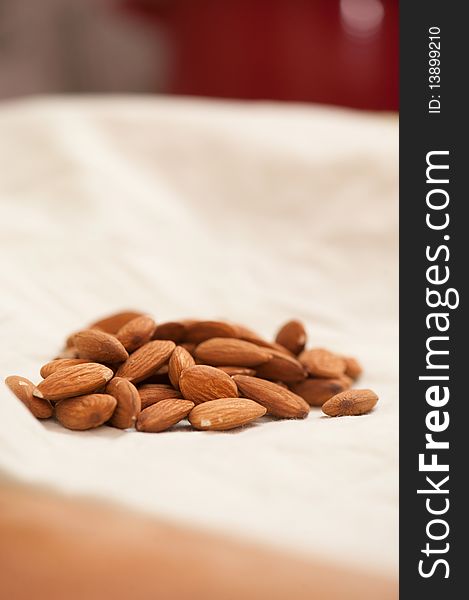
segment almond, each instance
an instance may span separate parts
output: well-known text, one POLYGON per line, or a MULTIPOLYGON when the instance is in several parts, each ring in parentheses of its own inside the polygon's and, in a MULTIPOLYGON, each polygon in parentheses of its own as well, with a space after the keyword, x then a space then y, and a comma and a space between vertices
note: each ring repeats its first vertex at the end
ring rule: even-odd
POLYGON ((132 352, 138 348, 151 340, 156 328, 156 323, 149 315, 141 315, 129 321, 118 330, 116 337, 122 344, 128 352, 132 352))
POLYGON ((108 333, 114 334, 129 321, 141 315, 142 313, 134 311, 124 311, 112 314, 95 322, 89 326, 89 329, 98 329, 108 333))
POLYGON ((194 406, 193 402, 185 400, 173 399, 167 399, 159 402, 147 408, 141 412, 137 420, 136 430, 147 432, 160 432, 168 429, 177 423, 188 415, 194 406))
POLYGON ((62 358, 53 360, 47 363, 41 367, 40 372, 41 377, 45 378, 47 377, 59 369, 67 367, 90 362, 91 361, 87 359, 75 358, 62 358))
POLYGON ((35 390, 39 395, 41 393, 36 391, 36 386, 29 380, 20 376, 10 376, 5 379, 6 384, 15 395, 30 411, 37 419, 46 419, 52 416, 53 412, 52 406, 49 401, 41 397, 36 397, 32 395, 35 390))
POLYGON ((186 327, 184 341, 199 344, 209 339, 214 337, 233 338, 237 337, 237 331, 235 326, 225 322, 217 321, 196 321, 186 327))
POLYGON ((189 415, 189 420, 194 428, 201 430, 225 431, 243 426, 266 414, 266 408, 256 402, 249 399, 241 398, 223 398, 205 402, 194 407, 189 415))
POLYGON ((325 349, 318 348, 303 351, 299 356, 299 360, 306 368, 309 374, 316 377, 332 378, 339 377, 345 373, 345 361, 339 356, 325 349))
POLYGON ((267 350, 249 342, 240 339, 215 337, 208 340, 198 345, 195 351, 195 357, 205 363, 213 366, 226 365, 230 365, 246 367, 252 367, 265 363, 272 358, 272 353, 267 350))
POLYGON ((352 357, 342 357, 345 362, 345 375, 349 377, 353 380, 357 379, 362 375, 363 369, 360 363, 356 358, 352 357))
POLYGON ((177 389, 179 389, 179 379, 184 369, 188 368, 195 365, 195 362, 192 356, 186 349, 181 346, 177 346, 173 352, 169 361, 168 368, 168 374, 172 385, 177 389))
POLYGON ((78 352, 79 358, 84 358, 99 362, 109 363, 122 362, 128 358, 128 354, 126 350, 119 340, 114 336, 108 333, 98 330, 90 329, 76 333, 73 338, 74 345, 78 352))
POLYGON ((309 406, 301 397, 286 389, 272 382, 254 377, 239 375, 235 375, 233 378, 236 383, 240 394, 257 402, 266 408, 268 413, 276 417, 289 418, 303 418, 307 416, 309 412, 309 406))
POLYGON ((142 410, 150 406, 163 400, 174 398, 178 399, 182 399, 182 394, 171 386, 163 384, 146 384, 138 388, 138 392, 140 397, 142 410))
POLYGON ((85 363, 59 369, 55 372, 39 383, 33 395, 37 397, 43 397, 52 401, 57 401, 72 397, 91 393, 97 390, 106 384, 113 376, 113 371, 106 366, 96 363, 85 363))
POLYGON ((366 389, 352 389, 340 393, 334 396, 325 403, 322 407, 322 411, 327 415, 332 417, 343 416, 361 415, 371 411, 378 401, 378 396, 372 390, 366 389))
POLYGON ((116 399, 108 394, 89 394, 60 401, 56 406, 55 411, 56 417, 61 424, 66 427, 73 430, 85 430, 95 428, 103 424, 110 419, 116 406, 116 399))
POLYGON ((292 354, 297 355, 303 351, 306 343, 307 337, 304 326, 299 320, 291 320, 283 325, 277 333, 275 341, 279 344, 288 349, 292 354))
POLYGON ((311 406, 321 406, 328 400, 335 395, 349 388, 351 384, 347 381, 347 377, 329 379, 323 378, 309 378, 301 382, 291 385, 291 390, 296 394, 302 397, 311 406))
POLYGON ((243 375, 254 376, 256 375, 256 371, 254 369, 236 366, 219 366, 217 368, 223 371, 232 377, 234 375, 243 375))
POLYGON ((182 393, 185 399, 190 400, 198 404, 205 401, 228 397, 232 398, 238 396, 237 386, 231 377, 224 372, 212 366, 197 365, 184 370, 179 380, 179 385, 182 393))
POLYGON ((164 340, 169 340, 178 343, 182 341, 186 329, 186 325, 182 322, 167 322, 157 325, 157 326, 153 335, 153 339, 164 340))
POLYGON ((259 377, 272 380, 279 380, 285 382, 296 382, 305 379, 306 373, 302 364, 295 358, 282 353, 276 350, 270 350, 273 355, 268 362, 256 367, 256 375, 259 377))
POLYGON ((139 393, 137 389, 129 380, 123 378, 115 377, 107 384, 105 392, 116 399, 117 404, 109 423, 113 426, 122 429, 130 428, 134 426, 138 415, 141 410, 141 401, 139 393))
POLYGON ((140 382, 158 371, 161 366, 168 361, 175 348, 174 342, 170 341, 157 340, 149 342, 142 346, 133 353, 130 356, 119 368, 115 376, 127 378, 134 383, 140 382))

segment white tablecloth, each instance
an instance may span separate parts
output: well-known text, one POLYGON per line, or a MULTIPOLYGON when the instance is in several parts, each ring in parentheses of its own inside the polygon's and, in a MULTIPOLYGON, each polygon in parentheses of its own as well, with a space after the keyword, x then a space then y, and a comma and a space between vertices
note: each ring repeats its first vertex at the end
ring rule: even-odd
POLYGON ((359 356, 367 369, 361 385, 375 389, 381 397, 376 411, 364 417, 328 419, 315 409, 305 421, 274 421, 228 434, 181 431, 158 434, 129 433, 110 428, 72 433, 52 422, 37 422, 4 386, 0 391, 0 471, 26 481, 112 499, 170 518, 237 534, 309 554, 317 554, 395 574, 397 567, 397 121, 392 117, 307 106, 120 97, 71 99, 47 98, 0 105, 0 270, 1 375, 19 374, 38 380, 38 368, 57 352, 65 335, 108 311, 131 307, 152 312, 160 322, 181 317, 227 317, 271 336, 279 324, 293 316, 305 320, 312 344, 359 356))

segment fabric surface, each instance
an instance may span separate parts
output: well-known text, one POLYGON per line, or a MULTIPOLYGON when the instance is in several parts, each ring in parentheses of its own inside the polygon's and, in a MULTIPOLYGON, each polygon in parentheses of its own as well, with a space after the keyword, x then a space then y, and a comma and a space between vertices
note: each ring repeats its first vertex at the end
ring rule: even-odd
POLYGON ((243 323, 270 338, 281 323, 293 316, 305 320, 311 344, 358 356, 367 369, 359 387, 373 387, 381 398, 375 411, 367 416, 331 419, 314 409, 305 421, 269 421, 232 433, 191 432, 187 427, 160 434, 129 433, 106 427, 86 432, 71 432, 52 422, 37 422, 4 386, 0 389, 0 471, 6 475, 64 490, 112 499, 171 519, 234 533, 307 554, 316 554, 394 574, 397 570, 397 401, 397 122, 393 117, 306 106, 123 97, 119 98, 39 99, 0 105, 0 265, 1 273, 0 318, 2 337, 0 375, 19 374, 39 381, 39 367, 56 354, 66 335, 114 309, 137 308, 153 313, 159 322, 183 317, 224 318, 243 323))

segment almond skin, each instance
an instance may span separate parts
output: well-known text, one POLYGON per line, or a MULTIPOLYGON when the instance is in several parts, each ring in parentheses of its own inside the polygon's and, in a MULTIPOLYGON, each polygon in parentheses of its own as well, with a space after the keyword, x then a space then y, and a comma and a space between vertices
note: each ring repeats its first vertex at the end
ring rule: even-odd
POLYGON ((345 375, 349 377, 353 380, 357 379, 363 374, 363 369, 360 363, 356 358, 352 357, 342 357, 345 362, 345 375))
POLYGON ((117 377, 115 377, 107 384, 105 392, 116 399, 117 404, 109 423, 116 428, 127 429, 133 427, 141 410, 141 401, 139 393, 137 389, 129 380, 117 377))
POLYGON ((307 339, 306 331, 304 326, 299 320, 291 320, 283 325, 277 333, 275 341, 279 344, 286 348, 295 355, 300 354, 304 349, 307 339))
POLYGON ((69 429, 76 430, 85 430, 95 428, 103 424, 110 419, 116 406, 116 399, 108 394, 89 394, 60 401, 56 406, 55 411, 56 417, 61 424, 69 429))
POLYGON ((112 314, 93 323, 88 327, 91 329, 98 329, 108 333, 114 334, 129 321, 141 315, 141 312, 131 311, 123 311, 112 314))
POLYGON ((155 340, 145 344, 135 351, 130 356, 119 368, 115 376, 127 378, 134 383, 137 383, 156 373, 160 367, 168 361, 175 348, 174 342, 170 341, 155 340))
POLYGON ((332 417, 361 415, 370 412, 378 401, 378 396, 372 390, 366 389, 352 389, 340 393, 334 396, 325 403, 322 407, 322 411, 327 415, 332 417))
POLYGON ((211 400, 227 397, 233 398, 238 396, 237 386, 231 377, 224 372, 212 366, 198 365, 185 369, 181 375, 179 382, 181 391, 185 399, 190 400, 197 404, 211 400))
POLYGON ((290 389, 296 394, 302 397, 311 406, 321 406, 328 400, 337 394, 346 390, 350 387, 350 383, 346 377, 329 379, 323 378, 309 378, 301 382, 291 385, 290 389))
POLYGON ((236 366, 220 366, 216 367, 226 373, 230 376, 238 375, 242 375, 255 376, 256 372, 254 369, 236 366))
POLYGON ((223 398, 205 402, 193 408, 189 415, 189 420, 194 428, 201 430, 205 430, 222 431, 229 430, 243 426, 265 415, 266 411, 265 407, 252 400, 243 398, 223 398))
POLYGON ((219 321, 197 321, 186 326, 184 341, 199 344, 213 337, 234 338, 238 337, 237 334, 237 330, 235 326, 225 322, 219 321))
POLYGON ((182 395, 180 391, 173 388, 172 386, 164 384, 146 384, 138 388, 138 392, 141 400, 141 409, 143 410, 148 407, 163 400, 170 399, 181 399, 182 395))
POLYGON ((138 431, 151 432, 161 432, 170 428, 188 415, 194 406, 194 403, 190 401, 177 399, 167 399, 159 402, 147 408, 141 412, 138 418, 136 427, 138 431))
POLYGON ((343 358, 325 349, 318 348, 303 351, 299 356, 299 360, 305 367, 310 375, 317 377, 332 378, 339 377, 345 373, 346 364, 343 358))
POLYGON ((64 399, 91 393, 104 386, 114 375, 112 370, 105 366, 97 363, 84 363, 61 369, 58 370, 39 383, 33 395, 37 397, 42 397, 55 402, 64 399))
POLYGON ((195 351, 195 357, 206 364, 215 366, 228 365, 247 367, 251 367, 259 365, 268 361, 272 358, 272 353, 265 349, 246 341, 233 338, 228 338, 214 337, 198 345, 195 351))
POLYGON ((113 363, 125 361, 128 357, 128 352, 117 338, 111 334, 98 330, 90 329, 76 333, 73 337, 74 347, 77 349, 79 358, 84 358, 98 362, 113 363))
POLYGON ((149 315, 141 315, 129 321, 118 330, 116 337, 122 344, 128 352, 132 352, 138 348, 151 340, 156 328, 156 323, 149 315))
POLYGON ((303 380, 306 376, 306 371, 302 364, 295 358, 284 354, 276 350, 271 350, 273 356, 268 362, 256 367, 256 375, 259 377, 275 381, 277 380, 289 383, 303 380))
POLYGON ((232 379, 236 382, 240 394, 257 402, 266 408, 268 413, 273 416, 284 418, 305 418, 309 412, 309 406, 304 399, 285 388, 272 382, 254 377, 239 375, 235 375, 232 379))
POLYGON ((169 340, 178 343, 183 340, 186 328, 185 324, 181 322, 168 322, 157 325, 157 326, 153 335, 153 340, 169 340))
POLYGON ((168 364, 168 373, 171 384, 177 389, 179 389, 179 380, 182 373, 185 369, 195 365, 195 362, 192 356, 186 349, 181 346, 177 346, 172 354, 168 364))
POLYGON ((43 398, 33 396, 33 392, 36 390, 36 386, 29 380, 20 376, 10 376, 5 379, 6 384, 15 395, 30 411, 37 419, 46 419, 51 417, 53 413, 53 409, 51 403, 47 400, 43 398))
POLYGON ((73 366, 79 364, 89 363, 91 361, 87 359, 75 358, 64 358, 62 359, 56 359, 49 362, 42 366, 40 370, 40 374, 44 379, 53 373, 62 368, 73 366))

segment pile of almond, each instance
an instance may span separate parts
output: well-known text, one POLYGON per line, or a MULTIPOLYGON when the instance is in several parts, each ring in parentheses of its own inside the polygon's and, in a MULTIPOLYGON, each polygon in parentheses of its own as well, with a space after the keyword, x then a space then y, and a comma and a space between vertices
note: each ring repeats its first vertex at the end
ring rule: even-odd
POLYGON ((329 416, 358 415, 370 412, 379 398, 371 390, 350 389, 363 370, 356 359, 339 355, 322 348, 305 349, 307 338, 304 326, 297 320, 288 321, 278 332, 274 342, 269 342, 248 328, 227 322, 189 320, 157 324, 149 315, 133 312, 121 312, 100 320, 67 338, 65 348, 59 357, 44 365, 40 370, 42 380, 36 385, 21 376, 9 376, 5 383, 38 419, 54 417, 65 427, 75 430, 86 430, 106 424, 123 429, 135 427, 138 431, 151 432, 165 431, 187 417, 194 429, 222 431, 240 427, 266 415, 277 418, 305 418, 311 406, 320 407, 329 416))

